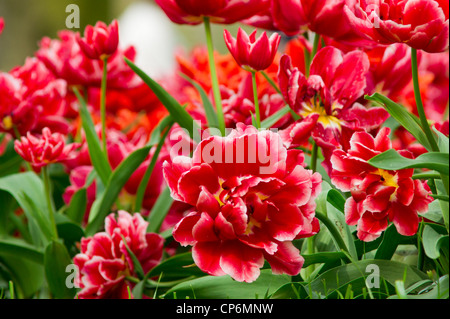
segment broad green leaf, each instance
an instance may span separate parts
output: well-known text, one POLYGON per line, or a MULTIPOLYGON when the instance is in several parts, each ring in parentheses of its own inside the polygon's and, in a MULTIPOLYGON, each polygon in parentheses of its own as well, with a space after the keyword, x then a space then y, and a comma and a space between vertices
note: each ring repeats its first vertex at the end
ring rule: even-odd
POLYGON ((47 206, 45 199, 44 188, 42 181, 34 172, 26 172, 7 176, 0 179, 0 190, 6 191, 13 196, 24 211, 29 221, 29 229, 35 245, 37 245, 42 241, 50 240, 52 234, 47 206), (38 229, 34 227, 38 225, 38 229))
POLYGON ((450 152, 449 139, 448 137, 433 127, 434 132, 438 135, 438 144, 440 152, 444 153, 448 153, 450 152))
POLYGON ((285 275, 273 275, 271 270, 262 270, 258 279, 252 283, 238 282, 227 276, 223 276, 217 277, 207 276, 184 282, 175 286, 163 296, 167 299, 172 299, 176 293, 176 299, 257 299, 261 299, 268 295, 270 295, 284 285, 291 281, 290 277, 285 275))
POLYGON ((291 282, 293 283, 288 283, 282 286, 275 292, 270 296, 270 299, 308 299, 308 293, 304 284, 303 283, 295 282, 291 282))
MULTIPOLYGON (((66 247, 70 252, 70 248, 75 248, 76 244, 80 242, 82 237, 84 236, 84 231, 80 224, 78 224, 69 219, 67 216, 59 214, 55 214, 55 220, 59 236, 63 240, 66 247)), ((78 251, 78 248, 75 250, 78 251)))
POLYGON ((367 162, 373 166, 381 169, 390 170, 399 170, 413 168, 426 168, 431 170, 435 170, 441 173, 448 175, 449 173, 449 153, 441 153, 431 152, 423 154, 415 159, 411 159, 403 157, 394 149, 391 149, 387 151, 374 157, 367 162))
POLYGON ((345 214, 345 206, 346 200, 342 194, 338 191, 335 189, 331 189, 328 193, 327 197, 327 201, 333 206, 341 212, 345 214))
MULTIPOLYGON (((413 267, 399 262, 382 260, 364 260, 355 262, 334 268, 324 273, 311 282, 307 288, 316 294, 330 298, 335 298, 337 295, 337 291, 344 291, 350 283, 355 294, 361 294, 363 287, 367 289, 366 284, 366 280, 368 276, 374 274, 373 268, 367 268, 369 266, 378 268, 380 277, 394 287, 396 281, 405 279, 405 288, 421 280, 427 279, 427 275, 413 267)), ((382 283, 380 279, 380 286, 378 289, 382 289, 382 283)))
POLYGON ((213 105, 207 94, 203 88, 195 81, 184 74, 180 74, 183 78, 194 86, 199 93, 201 97, 204 109, 208 124, 208 127, 218 128, 219 126, 217 114, 213 105))
POLYGON ((425 134, 420 124, 420 120, 416 116, 412 114, 402 106, 396 103, 385 96, 378 93, 376 93, 371 96, 367 96, 365 97, 367 100, 374 101, 383 105, 392 117, 396 120, 417 139, 418 142, 423 145, 426 149, 430 151, 431 147, 425 134))
POLYGON ((5 270, 13 280, 15 290, 16 298, 32 298, 38 291, 42 289, 45 280, 44 273, 44 268, 42 263, 38 263, 25 259, 20 256, 15 256, 11 255, 4 258, 0 254, 0 263, 2 266, 2 270, 5 270))
POLYGON ((102 181, 105 186, 112 172, 112 170, 107 157, 102 150, 100 140, 97 133, 91 116, 87 108, 86 102, 79 92, 77 88, 74 88, 74 92, 78 99, 80 103, 80 116, 82 120, 82 124, 85 134, 88 147, 89 154, 94 167, 102 181))
POLYGON ((23 260, 28 260, 35 263, 39 264, 43 264, 44 259, 44 255, 42 251, 34 246, 30 245, 19 239, 15 238, 10 238, 6 239, 0 239, 0 257, 9 257, 13 256, 19 258, 23 260))
POLYGON ((158 233, 164 220, 172 205, 174 201, 170 194, 170 190, 167 186, 161 193, 158 198, 151 210, 147 219, 149 225, 147 231, 150 232, 158 233))
POLYGON ((154 268, 147 274, 149 278, 159 276, 163 273, 163 278, 161 279, 165 281, 170 280, 174 280, 187 277, 194 276, 199 277, 207 275, 199 269, 194 263, 194 261, 192 257, 192 253, 188 252, 186 253, 178 254, 166 260, 159 264, 154 268))
POLYGON ((66 212, 67 216, 74 222, 78 224, 81 224, 84 218, 86 212, 87 202, 87 192, 86 188, 81 188, 74 194, 69 204, 68 208, 66 212))
POLYGON ((139 68, 131 61, 126 58, 124 58, 126 62, 130 67, 150 88, 169 112, 175 121, 183 128, 187 130, 192 138, 196 135, 199 128, 197 124, 186 110, 182 107, 178 101, 174 98, 159 84, 150 77, 143 71, 139 68))
POLYGON ((443 216, 442 211, 440 205, 440 201, 436 200, 429 204, 429 208, 427 212, 423 213, 419 213, 419 215, 430 220, 439 224, 444 224, 443 216))
MULTIPOLYGON (((357 254, 356 247, 354 243, 355 239, 353 235, 352 227, 351 227, 346 223, 344 214, 329 203, 327 203, 327 217, 336 227, 341 237, 344 241, 349 253, 353 260, 357 260, 357 254)), ((340 248, 337 246, 338 250, 340 248)))
POLYGON ((346 254, 342 252, 319 252, 321 253, 307 254, 302 254, 302 258, 303 257, 305 261, 304 260, 303 268, 308 267, 308 266, 313 264, 328 263, 332 263, 336 261, 343 260, 347 260, 348 258, 346 254))
POLYGON ((6 146, 5 150, 3 152, 2 156, 0 156, 0 177, 13 174, 18 173, 21 165, 23 161, 22 157, 15 152, 14 147, 14 141, 10 141, 6 146))
POLYGON ((432 227, 426 224, 423 231, 423 235, 422 237, 424 250, 427 256, 432 259, 438 259, 441 255, 440 251, 442 246, 446 245, 448 250, 449 241, 449 237, 447 233, 447 235, 442 234, 438 232, 432 227))
MULTIPOLYGON (((417 294, 413 295, 414 294, 402 294, 401 296, 397 295, 389 297, 389 299, 400 299, 401 297, 404 299, 430 299, 434 300, 439 299, 449 299, 449 276, 448 274, 441 277, 437 282, 432 284, 425 288, 417 294)), ((404 291, 407 292, 407 289, 404 291)), ((401 281, 398 282, 402 283, 401 281)))
POLYGON ((76 293, 75 289, 67 287, 66 282, 68 274, 66 271, 68 265, 72 264, 72 260, 65 246, 61 243, 54 241, 52 241, 47 247, 45 251, 44 261, 46 278, 50 290, 54 298, 59 299, 72 299, 76 293))
POLYGON ((399 245, 410 244, 414 244, 416 241, 416 236, 409 236, 411 237, 401 235, 398 233, 396 228, 394 224, 391 224, 382 235, 382 241, 375 254, 375 259, 390 260, 393 256, 398 246, 399 245))
POLYGON ((105 219, 110 212, 112 207, 124 185, 139 166, 144 162, 148 155, 151 148, 151 146, 147 146, 137 150, 130 154, 116 169, 109 178, 106 188, 96 205, 92 207, 89 218, 89 222, 86 228, 86 236, 93 236, 103 224, 105 219))

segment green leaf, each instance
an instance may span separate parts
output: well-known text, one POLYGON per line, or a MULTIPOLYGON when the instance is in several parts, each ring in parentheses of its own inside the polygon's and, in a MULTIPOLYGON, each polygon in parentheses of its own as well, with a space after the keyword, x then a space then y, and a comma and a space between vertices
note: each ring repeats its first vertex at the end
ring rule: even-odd
POLYGON ((16 238, 10 238, 6 239, 0 239, 0 256, 5 257, 9 257, 14 256, 19 258, 23 260, 28 260, 35 263, 39 264, 43 264, 44 259, 44 255, 42 251, 37 248, 33 246, 28 244, 21 240, 16 238))
POLYGON ((151 210, 147 219, 149 223, 148 227, 147 232, 151 232, 158 233, 162 224, 174 201, 170 194, 170 190, 167 186, 161 193, 158 198, 151 210))
MULTIPOLYGON (((59 236, 63 240, 65 245, 68 250, 71 248, 75 248, 76 244, 80 242, 82 237, 84 236, 84 231, 80 224, 75 223, 66 216, 59 214, 55 214, 55 220, 59 236)), ((78 251, 78 247, 76 250, 78 251)))
POLYGON ((106 188, 97 205, 93 205, 89 218, 89 222, 86 228, 86 236, 93 236, 103 224, 106 217, 110 212, 112 207, 124 185, 139 166, 144 162, 148 155, 151 148, 151 146, 147 146, 137 150, 132 153, 117 167, 108 180, 106 188))
POLYGON ((291 110, 289 106, 285 106, 285 107, 281 109, 267 118, 263 121, 261 123, 261 127, 264 128, 270 128, 274 125, 281 119, 289 113, 290 111, 291 110))
POLYGON ((95 129, 94 123, 90 114, 87 108, 86 102, 79 92, 77 88, 73 88, 74 92, 78 99, 80 103, 80 109, 79 113, 82 120, 82 124, 85 134, 88 147, 89 154, 94 167, 102 181, 105 186, 112 172, 112 170, 107 157, 102 150, 100 140, 97 133, 95 129))
POLYGON ((135 211, 140 212, 142 207, 143 199, 144 201, 145 192, 147 188, 155 166, 162 148, 163 148, 165 141, 171 129, 174 124, 173 119, 167 123, 166 131, 163 136, 159 136, 158 144, 152 156, 152 159, 146 170, 137 190, 135 204, 135 211))
POLYGON ((25 259, 20 256, 15 256, 11 255, 4 259, 0 254, 0 263, 3 271, 6 267, 6 271, 12 279, 14 283, 16 298, 31 298, 43 287, 44 281, 44 268, 42 264, 31 261, 29 259, 25 259))
POLYGON ((130 67, 150 88, 169 112, 175 121, 183 128, 187 130, 192 138, 197 135, 199 128, 197 124, 186 110, 180 105, 178 101, 171 96, 164 88, 150 77, 143 71, 137 67, 134 63, 126 58, 124 58, 126 62, 130 67))
POLYGON ((44 261, 45 269, 45 273, 48 285, 51 292, 54 298, 59 299, 72 299, 75 295, 76 291, 75 289, 71 289, 66 286, 66 281, 68 274, 66 273, 66 269, 68 265, 72 264, 72 261, 66 247, 62 244, 53 240, 47 247, 45 251, 44 261))
POLYGON ((184 282, 175 286, 164 295, 164 298, 169 299, 174 298, 174 292, 177 299, 257 299, 261 299, 265 296, 270 295, 284 285, 290 282, 290 277, 285 275, 273 275, 270 270, 262 270, 258 279, 252 283, 238 282, 227 276, 223 276, 217 277, 207 276, 184 282))
MULTIPOLYGON (((330 298, 336 298, 338 291, 344 294, 349 284, 351 284, 354 293, 358 295, 363 294, 363 289, 367 289, 366 280, 368 276, 375 273, 367 266, 378 266, 380 278, 383 279, 393 287, 396 281, 405 279, 405 286, 407 287, 421 280, 427 279, 427 275, 413 267, 399 262, 382 260, 363 260, 337 267, 327 271, 313 280, 307 288, 316 294, 330 298)), ((380 286, 376 287, 377 291, 384 290, 380 279, 380 286)))
POLYGON ((48 241, 52 236, 52 234, 49 215, 45 199, 44 188, 42 181, 35 173, 31 172, 16 174, 0 178, 0 190, 6 191, 14 197, 18 203, 20 207, 24 210, 25 214, 29 221, 29 229, 35 245, 38 246, 43 241, 48 241))
POLYGON ((0 156, 0 177, 20 172, 19 171, 20 167, 23 162, 23 160, 21 156, 17 154, 17 153, 14 149, 14 142, 12 139, 7 145, 4 151, 3 152, 2 156, 0 156))
POLYGON ((434 132, 438 135, 438 144, 440 152, 445 153, 449 153, 450 151, 449 137, 448 137, 433 127, 434 132))
POLYGON ((450 174, 449 173, 449 153, 441 153, 431 152, 423 154, 415 159, 411 159, 403 157, 394 149, 391 149, 387 151, 374 157, 367 162, 373 166, 381 169, 390 170, 399 170, 413 168, 426 168, 431 170, 435 170, 446 175, 450 174))
POLYGON ((396 103, 385 96, 378 93, 376 93, 371 96, 364 97, 368 100, 377 102, 382 104, 393 118, 416 138, 419 143, 423 145, 426 149, 430 151, 431 147, 425 134, 421 126, 420 121, 416 116, 412 114, 402 106, 396 103))
POLYGON ((158 144, 161 140, 161 136, 166 129, 174 122, 173 118, 169 115, 170 116, 167 116, 163 119, 160 122, 152 132, 151 135, 150 140, 147 144, 147 146, 153 146, 158 144))
POLYGON ((270 299, 307 299, 308 297, 308 293, 304 284, 298 282, 294 282, 292 283, 288 283, 282 286, 275 292, 270 296, 270 299))
POLYGON ((78 224, 81 224, 84 218, 86 212, 87 202, 87 192, 86 188, 81 188, 74 194, 70 202, 66 213, 69 218, 74 222, 78 224))
POLYGON ((426 224, 423 231, 423 244, 424 250, 427 256, 432 259, 437 259, 441 256, 440 250, 445 244, 448 249, 449 241, 449 236, 439 233, 432 227, 426 224))
POLYGON ((306 254, 302 254, 302 258, 303 257, 305 261, 303 265, 303 269, 313 264, 330 263, 341 260, 347 260, 348 258, 346 254, 342 252, 320 252, 322 253, 306 254))
MULTIPOLYGON (((431 300, 444 299, 449 299, 449 274, 443 276, 436 282, 423 289, 417 295, 408 294, 402 293, 404 294, 389 297, 389 299, 427 299, 431 300)), ((399 284, 404 287, 404 284, 399 284)), ((403 283, 400 280, 399 283, 403 283)), ((408 288, 405 292, 407 292, 408 288)))
POLYGON ((132 261, 134 267, 133 267, 135 272, 138 276, 139 279, 144 279, 145 275, 141 264, 137 257, 129 247, 127 243, 126 244, 126 240, 122 234, 123 241, 121 242, 123 242, 130 257, 132 261))
POLYGON ((411 244, 415 244, 416 240, 414 235, 410 237, 401 235, 398 233, 396 228, 394 224, 391 224, 386 230, 383 234, 382 241, 375 254, 375 259, 379 259, 390 260, 393 256, 398 246, 398 245, 411 244))
POLYGON ((195 81, 184 74, 180 74, 183 78, 194 86, 199 93, 201 97, 207 120, 208 124, 208 127, 218 128, 219 126, 217 114, 213 105, 204 89, 195 81))
POLYGON ((338 191, 335 189, 330 189, 327 195, 327 201, 337 209, 344 214, 345 214, 345 206, 346 200, 342 194, 338 191))
POLYGON ((166 260, 159 264, 148 273, 149 278, 153 277, 158 276, 162 273, 165 275, 163 277, 165 281, 170 280, 174 280, 191 276, 197 276, 195 277, 205 276, 206 274, 199 269, 194 263, 191 252, 186 253, 178 254, 166 260))

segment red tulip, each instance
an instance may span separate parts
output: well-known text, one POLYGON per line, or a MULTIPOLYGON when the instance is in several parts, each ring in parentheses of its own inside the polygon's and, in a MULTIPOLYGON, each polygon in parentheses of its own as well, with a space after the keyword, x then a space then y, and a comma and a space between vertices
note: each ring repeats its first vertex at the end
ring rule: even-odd
POLYGON ((1 35, 4 28, 4 20, 1 16, 0 18, 0 35, 1 35))
POLYGON ((224 35, 227 47, 238 64, 243 68, 249 71, 262 71, 268 68, 273 62, 279 45, 281 40, 281 36, 275 32, 269 39, 265 31, 258 39, 256 38, 257 30, 255 30, 249 37, 243 29, 239 28, 237 38, 233 38, 228 30, 224 30, 224 35))
POLYGON ((298 68, 293 67, 289 56, 285 55, 280 59, 279 82, 281 91, 290 107, 302 118, 280 133, 286 146, 290 148, 301 146, 312 136, 315 141, 321 148, 325 159, 322 164, 328 172, 331 170, 330 161, 331 154, 335 148, 348 148, 348 140, 355 131, 365 130, 370 131, 378 129, 390 115, 381 107, 367 108, 357 102, 364 94, 367 88, 367 80, 370 64, 368 57, 364 52, 357 50, 346 53, 332 47, 325 47, 318 52, 311 65, 311 74, 308 79, 298 68))
POLYGON ((432 53, 442 52, 447 50, 449 46, 449 32, 448 1, 442 0, 381 0, 377 1, 359 0, 354 10, 347 7, 344 8, 344 12, 348 17, 352 26, 364 36, 380 44, 405 43, 411 47, 420 50, 432 53))
POLYGON ((202 23, 204 17, 209 17, 213 23, 231 24, 255 15, 267 8, 269 4, 269 0, 249 0, 245 1, 227 0, 156 0, 156 2, 164 11, 171 20, 178 24, 189 24, 193 25, 202 23))
POLYGON ((88 238, 81 238, 81 252, 72 259, 79 270, 75 282, 81 289, 77 297, 81 299, 129 299, 128 289, 132 284, 125 280, 126 274, 135 275, 134 265, 128 249, 134 254, 146 273, 157 265, 161 261, 164 240, 160 235, 146 232, 148 224, 139 213, 132 215, 124 211, 119 211, 117 218, 112 214, 105 219, 105 231, 88 238))
POLYGON ((44 127, 48 127, 54 132, 67 133, 69 129, 69 124, 63 116, 66 106, 66 98, 67 85, 64 80, 58 79, 48 70, 42 62, 35 58, 26 58, 25 65, 15 68, 8 73, 0 73, 0 131, 8 132, 12 134, 19 132, 22 136, 29 132, 41 132, 44 127))
POLYGON ((321 175, 305 169, 304 156, 301 150, 288 150, 283 146, 279 135, 270 131, 259 132, 256 128, 238 123, 236 128, 226 137, 212 136, 204 140, 196 147, 192 158, 184 156, 175 157, 171 162, 165 162, 163 167, 165 179, 171 191, 172 197, 193 207, 193 211, 179 222, 174 229, 174 238, 184 246, 193 245, 193 258, 200 269, 214 276, 229 275, 237 281, 252 282, 258 278, 265 259, 271 266, 274 273, 295 275, 299 273, 304 260, 292 243, 294 239, 312 236, 319 231, 318 221, 315 217, 315 199, 321 191, 321 175))
POLYGON ((94 27, 90 25, 86 27, 84 34, 84 38, 81 38, 79 34, 77 36, 77 40, 80 47, 83 52, 87 56, 91 59, 102 59, 110 56, 116 52, 118 47, 119 42, 119 38, 118 23, 115 19, 108 27, 104 22, 99 21, 94 27))
MULTIPOLYGON (((396 171, 388 171, 373 167, 366 161, 392 148, 392 144, 389 138, 390 128, 382 128, 375 138, 366 132, 358 132, 353 135, 350 141, 351 148, 346 152, 342 150, 335 150, 331 160, 333 168, 331 176, 333 184, 342 191, 351 192, 351 196, 347 201, 345 207, 346 222, 350 225, 357 225, 357 236, 364 241, 371 241, 379 237, 388 226, 389 222, 393 222, 397 230, 403 236, 413 236, 418 231, 419 218, 418 213, 424 213, 428 210, 428 206, 433 200, 430 194, 428 185, 424 182, 412 179, 414 169, 408 169, 396 171)), ((411 158, 412 154, 407 151, 399 151, 403 156, 411 158)))
POLYGON ((367 46, 373 46, 371 42, 367 40, 354 30, 343 13, 343 9, 345 5, 352 9, 356 0, 271 0, 271 6, 262 13, 250 19, 245 20, 244 23, 258 27, 281 31, 291 37, 308 29, 323 36, 330 37, 341 42, 354 46, 366 47, 367 46))
POLYGON ((53 133, 47 128, 42 129, 42 135, 38 137, 32 135, 28 132, 27 136, 15 141, 15 150, 25 161, 29 162, 36 171, 40 171, 41 168, 50 164, 62 162, 68 160, 73 156, 73 151, 80 146, 74 143, 75 144, 66 145, 64 135, 57 133, 53 133))

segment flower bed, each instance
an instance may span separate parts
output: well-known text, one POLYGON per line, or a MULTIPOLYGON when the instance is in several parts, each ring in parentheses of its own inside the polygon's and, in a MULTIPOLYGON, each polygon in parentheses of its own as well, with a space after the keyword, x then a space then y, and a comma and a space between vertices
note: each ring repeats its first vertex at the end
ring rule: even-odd
MULTIPOLYGON (((136 62, 136 48, 121 46, 118 21, 87 26, 83 33, 61 30, 56 39, 42 38, 36 51, 24 64, 0 75, 0 297, 10 299, 259 299, 448 299, 449 233, 448 0, 369 1, 251 0, 243 1, 155 0, 173 23, 205 26, 205 45, 172 57, 176 64, 174 72, 156 79, 145 73, 136 62), (223 38, 213 38, 211 23, 223 27, 223 38), (221 55, 213 46, 222 40, 230 52, 221 55), (226 26, 236 23, 241 26, 235 35, 226 26)), ((0 34, 8 25, 0 16, 0 34)))

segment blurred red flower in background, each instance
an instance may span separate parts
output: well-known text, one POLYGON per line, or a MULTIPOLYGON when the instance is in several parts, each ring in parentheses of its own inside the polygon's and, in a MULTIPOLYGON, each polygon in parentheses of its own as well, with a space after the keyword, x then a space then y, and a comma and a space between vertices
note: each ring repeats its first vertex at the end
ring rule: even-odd
POLYGON ((446 51, 449 46, 449 25, 448 0, 381 0, 375 1, 363 0, 359 0, 354 8, 345 7, 344 12, 348 17, 351 25, 363 36, 378 43, 382 44, 405 43, 414 49, 423 50, 427 52, 434 53, 446 51))

